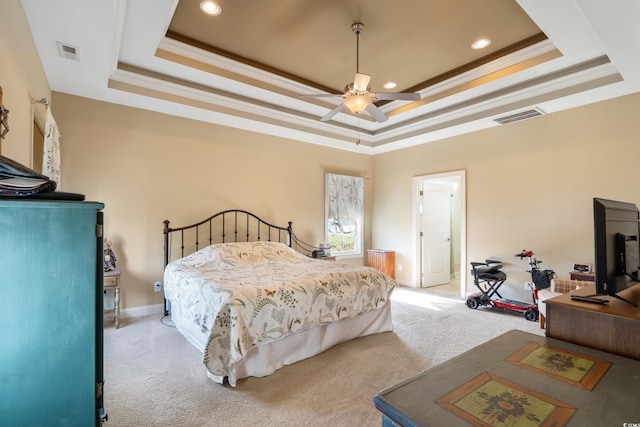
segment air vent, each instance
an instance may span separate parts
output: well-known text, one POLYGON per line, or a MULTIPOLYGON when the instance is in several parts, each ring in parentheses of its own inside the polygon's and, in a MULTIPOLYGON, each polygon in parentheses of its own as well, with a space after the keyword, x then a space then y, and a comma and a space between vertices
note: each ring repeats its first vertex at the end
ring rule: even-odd
POLYGON ((510 124, 511 123, 528 119, 546 114, 543 111, 537 108, 533 109, 526 110, 516 113, 496 118, 493 120, 502 125, 510 124))
POLYGON ((79 48, 62 42, 57 41, 57 44, 59 56, 68 59, 79 61, 79 48))

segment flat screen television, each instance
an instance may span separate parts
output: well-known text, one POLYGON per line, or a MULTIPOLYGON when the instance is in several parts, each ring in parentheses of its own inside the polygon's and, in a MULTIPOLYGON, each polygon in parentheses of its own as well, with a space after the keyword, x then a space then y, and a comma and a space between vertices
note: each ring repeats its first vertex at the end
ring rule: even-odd
POLYGON ((616 294, 640 282, 640 212, 636 204, 599 198, 594 198, 593 202, 594 210, 595 273, 595 289, 597 295, 608 295, 636 306, 638 305, 616 294))

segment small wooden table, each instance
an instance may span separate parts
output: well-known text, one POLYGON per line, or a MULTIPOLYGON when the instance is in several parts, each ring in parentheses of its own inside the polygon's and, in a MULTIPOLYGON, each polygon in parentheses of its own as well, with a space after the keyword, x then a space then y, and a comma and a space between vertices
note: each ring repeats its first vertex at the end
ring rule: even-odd
POLYGON ((441 426, 486 425, 478 421, 474 424, 467 424, 476 420, 463 411, 469 407, 479 416, 489 419, 501 412, 511 422, 517 414, 512 403, 523 408, 523 416, 535 415, 548 423, 539 425, 594 426, 620 426, 640 422, 640 408, 637 404, 640 388, 636 373, 640 371, 639 361, 520 331, 512 330, 444 363, 379 392, 373 399, 376 407, 382 411, 382 426, 441 426), (585 372, 585 360, 594 362, 580 381, 570 380, 575 372, 585 372), (547 361, 547 371, 536 371, 538 365, 529 363, 537 360, 547 361), (565 355, 568 353, 579 358, 555 358, 554 354, 565 355), (565 368, 566 376, 562 374, 558 367, 565 368), (503 383, 506 391, 500 395, 503 383), (547 407, 544 411, 533 408, 547 407))
POLYGON ((103 286, 105 290, 106 289, 110 288, 114 289, 114 317, 115 327, 117 330, 120 326, 120 270, 118 269, 108 271, 104 272, 103 286))
POLYGON ((574 271, 570 272, 570 278, 571 280, 575 280, 591 282, 595 282, 595 273, 587 273, 581 272, 574 271))
MULTIPOLYGON (((640 308, 634 306, 610 296, 602 296, 598 298, 609 300, 608 304, 597 304, 572 300, 570 295, 594 295, 596 286, 592 284, 569 293, 545 300, 546 306, 546 336, 587 346, 611 353, 640 360, 640 308)), ((618 294, 623 297, 640 305, 640 283, 618 294)))

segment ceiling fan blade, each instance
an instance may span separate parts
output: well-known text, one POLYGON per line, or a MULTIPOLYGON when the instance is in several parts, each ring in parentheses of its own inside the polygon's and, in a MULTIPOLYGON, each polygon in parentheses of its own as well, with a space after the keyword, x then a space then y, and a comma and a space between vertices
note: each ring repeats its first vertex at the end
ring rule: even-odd
POLYGON ((354 84, 353 86, 355 90, 362 92, 366 91, 369 85, 370 79, 371 81, 371 76, 365 74, 357 73, 356 74, 354 80, 354 84))
POLYGON ((378 107, 373 104, 370 104, 366 107, 366 111, 378 122, 384 122, 388 120, 388 118, 378 107))
POLYGON ((343 110, 345 106, 344 104, 340 104, 335 108, 323 117, 320 120, 324 122, 329 120, 335 115, 343 110))
POLYGON ((380 92, 375 94, 376 99, 381 100, 400 100, 413 101, 417 101, 421 99, 421 95, 418 93, 408 93, 380 92))

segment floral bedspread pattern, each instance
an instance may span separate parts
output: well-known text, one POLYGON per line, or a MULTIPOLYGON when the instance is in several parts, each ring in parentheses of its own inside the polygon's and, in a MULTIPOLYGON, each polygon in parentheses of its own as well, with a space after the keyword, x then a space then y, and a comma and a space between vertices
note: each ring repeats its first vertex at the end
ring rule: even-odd
POLYGON ((164 281, 165 296, 174 305, 179 304, 181 314, 188 317, 209 337, 203 356, 203 361, 210 373, 222 377, 227 376, 234 364, 243 359, 251 347, 320 325, 355 316, 385 306, 396 283, 393 279, 373 268, 335 262, 317 260, 304 256, 284 244, 275 242, 249 242, 212 245, 188 256, 172 262, 165 268, 164 281))

